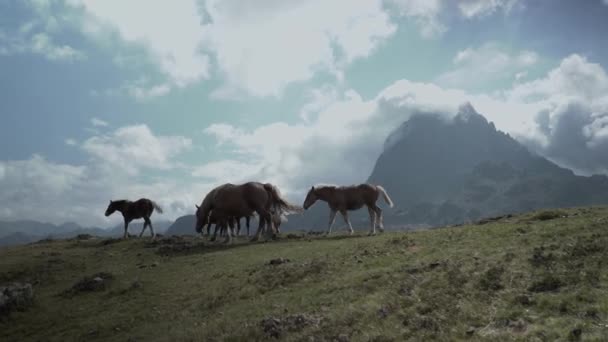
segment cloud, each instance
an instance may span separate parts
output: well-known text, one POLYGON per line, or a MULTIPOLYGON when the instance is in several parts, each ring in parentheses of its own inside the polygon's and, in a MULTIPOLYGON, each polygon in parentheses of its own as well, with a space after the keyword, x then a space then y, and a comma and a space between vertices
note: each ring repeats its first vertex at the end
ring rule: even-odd
POLYGON ((508 13, 517 5, 521 4, 521 0, 462 0, 458 2, 458 7, 462 15, 466 18, 482 17, 490 15, 500 10, 508 13))
POLYGON ((34 155, 27 160, 5 161, 0 162, 0 170, 3 170, 0 179, 0 202, 5 209, 3 219, 40 219, 44 220, 50 217, 63 217, 66 221, 76 218, 65 214, 70 210, 77 215, 82 213, 80 209, 78 187, 83 184, 86 176, 86 168, 82 166, 76 166, 50 162, 40 155, 34 155), (66 202, 71 202, 65 207, 66 202), (69 207, 73 204, 77 207, 69 207))
POLYGON ((146 102, 165 95, 171 92, 171 84, 164 83, 153 85, 148 77, 142 77, 136 80, 124 82, 121 86, 115 88, 111 88, 100 91, 96 90, 91 91, 91 96, 107 96, 111 97, 122 96, 129 96, 140 102, 146 102))
POLYGON ((519 0, 461 0, 457 1, 445 0, 387 0, 388 4, 394 6, 398 12, 398 16, 405 17, 413 20, 423 37, 428 39, 440 36, 449 30, 449 22, 450 16, 457 12, 457 16, 467 19, 471 19, 488 17, 498 12, 510 13, 514 9, 518 7, 524 3, 519 0))
POLYGON ((192 172, 192 177, 204 178, 212 182, 220 183, 226 180, 229 180, 234 183, 239 183, 251 180, 250 178, 260 171, 253 166, 248 161, 226 160, 206 163, 204 166, 195 167, 192 172))
POLYGON ((123 41, 142 46, 148 51, 150 56, 159 68, 169 79, 172 85, 180 87, 186 86, 208 78, 210 72, 209 57, 200 51, 200 44, 204 32, 196 1, 192 0, 186 0, 173 3, 162 1, 132 0, 127 3, 119 0, 68 0, 66 4, 81 9, 85 13, 86 19, 82 21, 82 30, 88 35, 97 39, 104 39, 109 30, 117 32, 123 41))
POLYGON ((441 22, 439 17, 444 6, 442 0, 393 0, 389 2, 395 5, 400 15, 406 17, 413 18, 420 31, 421 35, 426 38, 432 38, 440 35, 447 31, 447 26, 441 22))
POLYGON ((525 50, 513 53, 509 53, 497 43, 491 42, 483 45, 478 48, 467 48, 458 52, 453 61, 454 69, 444 73, 436 78, 436 83, 446 87, 451 87, 463 89, 468 89, 477 87, 481 87, 485 89, 490 88, 497 82, 505 81, 510 82, 514 79, 521 78, 526 73, 526 69, 535 65, 539 59, 538 54, 532 51, 525 50))
POLYGON ((357 59, 369 56, 381 42, 393 34, 396 28, 383 8, 381 0, 365 1, 335 1, 329 2, 318 0, 304 1, 271 1, 262 5, 258 3, 245 5, 241 1, 230 0, 226 1, 206 1, 205 10, 209 17, 204 44, 205 50, 210 51, 215 55, 218 67, 226 83, 215 95, 224 98, 240 91, 256 96, 279 96, 288 84, 310 80, 318 71, 335 75, 339 78, 345 67, 357 59))
POLYGON ((533 149, 562 165, 584 174, 608 173, 608 157, 604 151, 608 151, 608 75, 601 65, 589 62, 585 57, 575 54, 564 59, 557 68, 550 71, 546 77, 517 85, 505 94, 513 101, 538 103, 539 107, 533 116, 537 131, 525 137, 525 142, 533 149))
POLYGON ((32 28, 27 24, 17 31, 8 32, 0 30, 0 55, 12 55, 28 53, 36 54, 42 56, 48 60, 53 61, 57 61, 72 62, 82 60, 86 58, 85 53, 65 44, 56 44, 48 34, 44 33, 35 33, 31 32, 32 28))
POLYGON ((544 98, 556 102, 561 98, 580 98, 588 102, 593 102, 604 95, 608 89, 608 77, 606 72, 600 64, 595 63, 591 63, 584 57, 577 54, 573 54, 562 60, 559 66, 549 72, 547 77, 520 84, 508 91, 508 96, 513 99, 519 101, 532 101, 539 98, 544 98))
POLYGON ((64 139, 66 140, 64 141, 66 145, 71 146, 75 146, 77 145, 77 141, 73 139, 69 138, 68 139, 64 139))
POLYGON ((107 127, 108 125, 108 123, 107 122, 95 117, 91 119, 91 124, 95 127, 107 127))
POLYGON ((92 156, 103 166, 119 171, 123 171, 131 175, 136 175, 141 168, 165 170, 175 168, 178 164, 173 161, 173 157, 190 148, 193 142, 188 138, 177 136, 155 136, 146 125, 133 125, 119 128, 109 134, 90 137, 82 143, 82 149, 92 156))
MULTIPOLYGON (((449 0, 339 0, 330 2, 319 0, 297 1, 291 0, 244 4, 237 0, 181 1, 177 4, 160 1, 133 0, 127 4, 119 0, 65 0, 53 2, 29 0, 30 5, 39 13, 39 23, 46 28, 48 35, 64 26, 77 27, 80 32, 114 53, 117 64, 129 67, 142 64, 155 66, 166 78, 143 84, 127 82, 118 88, 104 92, 110 94, 125 92, 141 101, 168 94, 173 88, 190 86, 211 78, 218 79, 222 82, 210 95, 213 99, 234 99, 249 95, 260 97, 280 97, 289 85, 310 80, 320 74, 333 76, 339 83, 343 80, 345 71, 354 61, 368 57, 395 33, 401 18, 414 21, 424 37, 436 37, 448 30, 447 21, 456 6, 458 15, 469 18, 486 16, 499 11, 509 12, 520 2, 515 0, 461 1, 457 6, 449 0), (131 56, 133 48, 146 53, 131 56)), ((67 47, 53 50, 52 56, 77 58, 78 54, 67 47)))

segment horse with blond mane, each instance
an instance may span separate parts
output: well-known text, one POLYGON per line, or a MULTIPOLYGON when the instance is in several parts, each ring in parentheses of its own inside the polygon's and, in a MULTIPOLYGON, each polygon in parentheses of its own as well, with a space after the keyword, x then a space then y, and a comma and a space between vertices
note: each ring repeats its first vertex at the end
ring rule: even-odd
POLYGON ((351 223, 348 217, 348 211, 357 210, 366 205, 370 216, 371 226, 370 235, 376 235, 376 224, 382 233, 384 228, 381 208, 377 206, 376 203, 381 194, 388 206, 393 207, 393 203, 386 191, 382 186, 369 184, 360 184, 349 186, 321 185, 313 186, 308 192, 302 207, 306 210, 314 204, 318 199, 327 202, 330 209, 330 213, 329 224, 327 234, 330 234, 335 220, 336 213, 340 212, 345 221, 348 225, 350 234, 354 233, 351 223))

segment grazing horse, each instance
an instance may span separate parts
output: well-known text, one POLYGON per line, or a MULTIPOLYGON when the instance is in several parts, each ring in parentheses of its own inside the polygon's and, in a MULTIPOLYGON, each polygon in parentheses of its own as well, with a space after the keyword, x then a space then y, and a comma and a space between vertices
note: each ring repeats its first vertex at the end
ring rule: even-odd
POLYGON ((384 231, 382 212, 381 208, 377 206, 376 202, 381 194, 389 206, 393 208, 393 203, 386 191, 383 187, 377 185, 367 184, 358 184, 360 185, 344 186, 320 185, 311 187, 305 199, 303 206, 305 210, 312 206, 318 199, 327 202, 330 209, 330 213, 329 224, 327 233, 330 234, 335 218, 337 212, 340 212, 349 228, 350 234, 354 232, 350 221, 348 217, 348 211, 357 210, 363 207, 364 205, 368 207, 371 223, 371 228, 370 235, 376 234, 376 223, 378 223, 378 227, 381 232, 384 231))
MULTIPOLYGON (((298 211, 302 209, 287 202, 280 194, 277 188, 273 185, 268 183, 264 184, 257 182, 249 182, 240 185, 236 185, 228 183, 217 187, 210 191, 203 200, 201 205, 197 207, 196 215, 197 219, 195 228, 197 232, 203 231, 201 230, 209 221, 209 216, 212 211, 216 211, 223 216, 224 222, 230 221, 230 217, 238 218, 250 215, 253 212, 257 213, 259 220, 259 225, 255 237, 251 240, 255 241, 258 240, 264 226, 270 225, 271 231, 276 234, 272 220, 271 210, 277 208, 283 211, 298 211)), ((227 234, 226 242, 230 242, 233 234, 232 229, 228 229, 227 234)))
POLYGON ((120 200, 114 201, 110 200, 110 203, 106 210, 105 215, 106 217, 112 215, 116 210, 122 213, 124 220, 124 234, 123 238, 128 238, 128 226, 131 221, 135 219, 143 218, 145 222, 144 223, 143 228, 139 236, 140 237, 142 236, 147 226, 149 226, 153 239, 156 236, 150 218, 155 209, 160 213, 163 212, 160 206, 151 200, 144 198, 138 200, 133 202, 128 200, 120 200))

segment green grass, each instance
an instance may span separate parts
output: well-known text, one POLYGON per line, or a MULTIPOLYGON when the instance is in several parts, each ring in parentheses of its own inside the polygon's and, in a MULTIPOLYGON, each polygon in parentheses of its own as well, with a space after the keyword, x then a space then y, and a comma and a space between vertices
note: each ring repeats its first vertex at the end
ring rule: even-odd
POLYGON ((137 341, 267 341, 271 334, 288 341, 383 341, 462 340, 503 341, 515 340, 546 341, 562 340, 605 341, 608 337, 608 208, 582 208, 560 210, 558 215, 540 212, 506 218, 485 224, 402 233, 387 233, 372 237, 362 235, 346 236, 285 238, 265 243, 247 243, 242 239, 230 247, 196 239, 166 239, 151 244, 149 238, 124 241, 90 240, 54 241, 0 250, 0 284, 25 280, 34 284, 35 304, 27 310, 14 312, 0 320, 0 341, 132 340, 137 341), (104 288, 86 292, 70 290, 77 282, 104 271, 113 277, 104 288), (290 261, 274 266, 267 263, 274 258, 286 258, 290 261), (274 327, 261 324, 267 318, 275 318, 274 327))

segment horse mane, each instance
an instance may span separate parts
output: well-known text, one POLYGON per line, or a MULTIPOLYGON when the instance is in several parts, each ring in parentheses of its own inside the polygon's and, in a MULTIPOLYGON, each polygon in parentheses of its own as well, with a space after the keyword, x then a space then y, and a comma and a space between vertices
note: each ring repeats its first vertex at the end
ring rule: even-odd
POLYGON ((129 201, 125 199, 121 199, 119 200, 112 200, 112 203, 121 204, 128 202, 129 201))
POLYGON ((334 184, 319 183, 319 184, 314 185, 315 190, 316 189, 320 189, 333 188, 333 189, 338 188, 338 186, 334 184))

